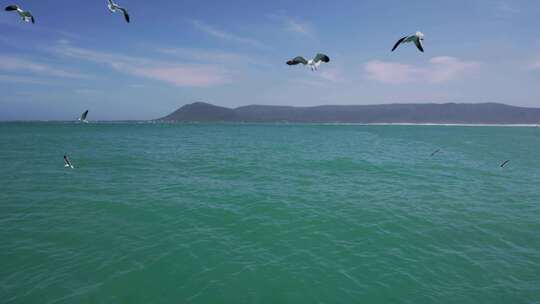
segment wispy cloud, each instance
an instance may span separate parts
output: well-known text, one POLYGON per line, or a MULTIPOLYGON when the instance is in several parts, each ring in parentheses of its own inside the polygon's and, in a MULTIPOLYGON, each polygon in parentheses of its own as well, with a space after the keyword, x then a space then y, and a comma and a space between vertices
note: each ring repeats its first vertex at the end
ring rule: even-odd
POLYGON ((418 67, 413 65, 400 63, 381 61, 371 61, 366 64, 365 69, 368 78, 380 82, 390 84, 401 84, 417 82, 434 83, 445 83, 456 79, 479 68, 479 63, 474 61, 465 61, 457 58, 445 56, 430 58, 428 67, 418 67))
POLYGON ((64 45, 61 45, 53 50, 62 55, 83 60, 89 61, 108 66, 112 69, 129 75, 151 79, 167 83, 175 86, 184 87, 205 87, 225 84, 232 81, 231 72, 222 67, 205 64, 173 64, 146 58, 128 56, 73 47, 64 45))
POLYGON ((521 10, 513 5, 513 3, 506 1, 500 1, 495 4, 495 11, 497 16, 502 17, 510 17, 517 14, 521 12, 521 10))
POLYGON ((249 54, 228 52, 219 50, 213 50, 193 48, 163 48, 156 50, 160 53, 186 61, 191 62, 209 64, 207 63, 217 64, 225 66, 245 66, 247 65, 267 68, 273 66, 264 59, 249 54))
POLYGON ((317 38, 316 32, 314 27, 311 23, 283 14, 269 14, 269 18, 273 19, 277 22, 282 24, 282 28, 287 31, 290 32, 312 38, 317 38))
POLYGON ((194 27, 212 37, 222 40, 234 42, 259 48, 267 49, 268 47, 259 41, 255 39, 241 36, 227 32, 221 29, 218 29, 210 25, 199 20, 191 20, 191 23, 194 27))
POLYGON ((45 85, 49 85, 53 84, 52 82, 45 80, 33 77, 22 76, 8 75, 4 74, 0 74, 0 82, 9 83, 13 83, 32 84, 45 85))
POLYGON ((526 67, 530 70, 536 70, 540 69, 540 58, 535 60, 534 60, 526 67))
POLYGON ((0 55, 0 70, 5 71, 16 72, 20 72, 46 76, 50 77, 73 78, 87 78, 87 76, 80 73, 73 72, 62 69, 57 67, 27 59, 16 56, 6 55, 0 55))
POLYGON ((333 82, 339 82, 343 80, 342 72, 340 69, 336 68, 326 68, 322 67, 324 68, 319 72, 319 77, 325 80, 333 82))
POLYGON ((142 67, 130 69, 129 73, 140 76, 159 80, 178 86, 206 87, 216 85, 224 84, 230 82, 230 78, 227 71, 218 67, 195 65, 187 66, 185 65, 181 66, 180 65, 173 67, 158 67, 154 68, 142 67))

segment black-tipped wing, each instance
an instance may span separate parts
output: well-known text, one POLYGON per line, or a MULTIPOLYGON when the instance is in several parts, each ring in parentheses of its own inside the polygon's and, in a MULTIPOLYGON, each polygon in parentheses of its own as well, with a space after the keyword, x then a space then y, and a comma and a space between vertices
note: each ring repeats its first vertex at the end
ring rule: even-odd
POLYGON ((5 10, 8 11, 14 11, 18 10, 18 6, 16 5, 10 5, 6 7, 5 10))
POLYGON ((86 110, 81 116, 81 120, 85 120, 88 114, 89 110, 86 110))
POLYGON ((305 65, 308 64, 308 61, 304 58, 300 56, 298 56, 291 60, 287 61, 287 65, 294 65, 301 64, 305 65))
POLYGON ((441 151, 440 150, 440 149, 435 150, 430 156, 432 157, 441 151))
POLYGON ((331 60, 330 59, 327 55, 319 53, 315 56, 314 61, 315 62, 322 62, 327 63, 331 60))
POLYGON ((71 166, 71 163, 67 155, 64 155, 64 161, 66 165, 71 166))
POLYGON ((31 22, 34 24, 35 24, 35 20, 34 16, 31 15, 30 18, 31 18, 31 22))
POLYGON ((125 19, 127 23, 130 23, 130 17, 126 9, 124 8, 119 7, 119 9, 123 12, 125 19))
POLYGON ((392 52, 396 50, 399 45, 406 39, 409 37, 407 36, 404 37, 398 40, 394 46, 393 45, 392 52))
POLYGON ((422 52, 424 52, 424 51, 423 47, 422 42, 421 40, 417 38, 416 40, 415 38, 415 44, 418 49, 422 52))
POLYGON ((504 168, 510 161, 511 160, 507 160, 503 162, 500 166, 502 168, 504 168))

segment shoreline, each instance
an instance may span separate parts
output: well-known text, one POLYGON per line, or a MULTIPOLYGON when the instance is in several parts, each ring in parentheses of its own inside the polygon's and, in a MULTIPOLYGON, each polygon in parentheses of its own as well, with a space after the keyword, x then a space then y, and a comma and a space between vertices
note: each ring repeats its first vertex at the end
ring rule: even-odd
MULTIPOLYGON (((346 125, 369 126, 434 126, 457 127, 512 127, 535 128, 540 127, 540 124, 496 124, 474 123, 361 123, 333 122, 239 122, 228 122, 224 121, 208 122, 197 122, 167 121, 145 120, 106 120, 104 121, 91 121, 90 124, 180 124, 193 125, 202 124, 206 125, 217 124, 244 125, 331 125, 346 125)), ((0 124, 29 123, 52 123, 65 124, 80 124, 80 122, 74 121, 50 120, 15 120, 11 121, 0 121, 0 124)))

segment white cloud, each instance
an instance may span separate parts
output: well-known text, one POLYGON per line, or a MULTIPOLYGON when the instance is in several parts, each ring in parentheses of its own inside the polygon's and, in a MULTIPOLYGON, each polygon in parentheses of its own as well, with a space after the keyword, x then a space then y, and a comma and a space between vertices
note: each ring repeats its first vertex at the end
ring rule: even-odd
POLYGON ((65 56, 93 62, 106 65, 115 70, 130 75, 156 80, 180 87, 205 87, 225 84, 231 82, 231 72, 219 66, 206 64, 173 64, 145 58, 128 56, 85 49, 62 45, 53 50, 65 56))
POLYGON ((366 64, 365 69, 368 78, 379 82, 391 84, 403 84, 417 82, 436 83, 443 83, 451 81, 476 70, 479 68, 479 63, 474 61, 464 61, 457 58, 444 56, 436 57, 429 60, 429 65, 422 67, 418 67, 413 65, 400 63, 381 61, 371 61, 366 64))
POLYGON ((211 26, 201 21, 197 20, 192 20, 191 23, 194 27, 203 32, 215 38, 223 40, 230 41, 243 44, 248 45, 259 48, 268 48, 264 44, 255 39, 239 36, 211 26))

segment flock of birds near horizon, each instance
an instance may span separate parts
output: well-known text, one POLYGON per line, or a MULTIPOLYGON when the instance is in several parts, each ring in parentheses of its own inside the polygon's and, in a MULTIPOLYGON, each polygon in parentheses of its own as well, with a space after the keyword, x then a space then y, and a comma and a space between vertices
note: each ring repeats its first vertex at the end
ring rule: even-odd
MULTIPOLYGON (((322 63, 330 63, 330 58, 327 54, 319 53, 312 59, 306 60, 303 56, 298 56, 286 62, 286 64, 290 66, 302 64, 307 67, 312 71, 317 71, 322 63)), ((391 50, 393 53, 401 44, 410 43, 414 43, 417 48, 420 52, 424 52, 423 42, 424 38, 424 33, 417 31, 415 34, 403 37, 396 42, 391 50)), ((9 12, 17 12, 24 22, 30 22, 35 24, 35 17, 28 11, 23 10, 17 5, 9 5, 4 9, 9 12)), ((108 0, 108 8, 110 12, 114 13, 120 10, 123 14, 126 22, 130 24, 130 16, 126 8, 122 7, 110 0, 108 0)), ((64 167, 73 169, 74 167, 66 153, 64 156, 64 167)), ((89 111, 87 109, 78 120, 84 123, 88 123, 87 116, 89 111)), ((511 160, 505 160, 499 167, 504 168, 511 160)), ((442 151, 438 149, 430 155, 432 157, 442 151)))

